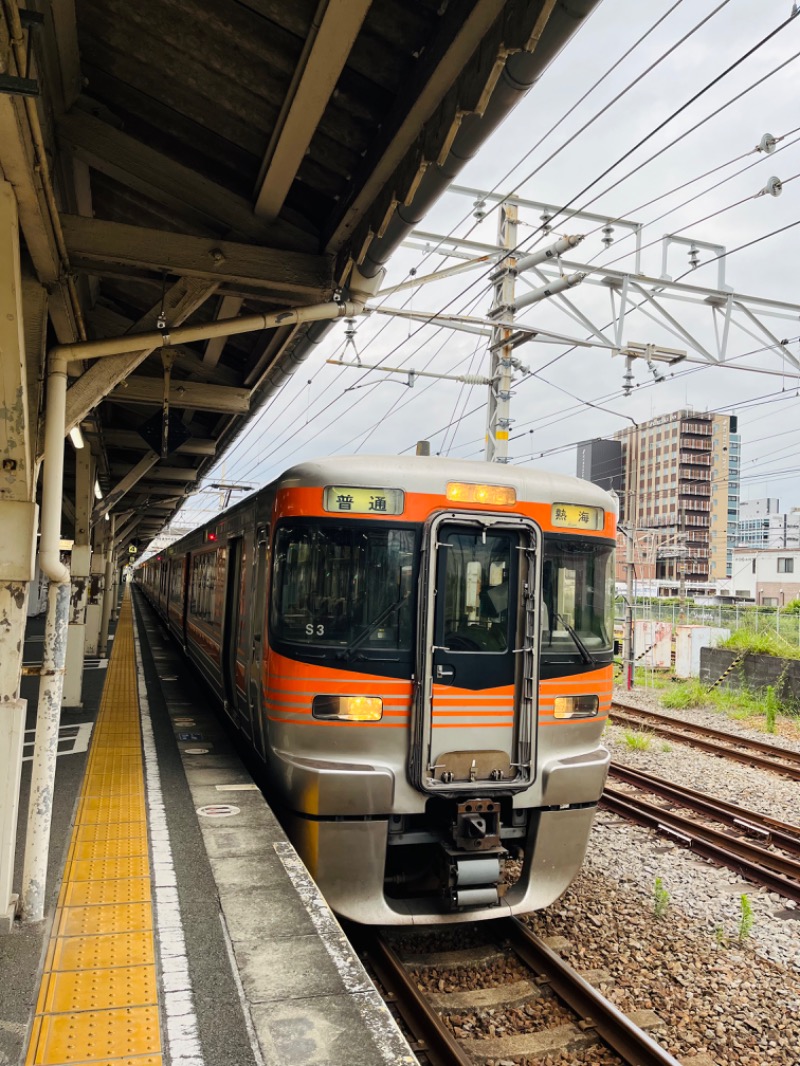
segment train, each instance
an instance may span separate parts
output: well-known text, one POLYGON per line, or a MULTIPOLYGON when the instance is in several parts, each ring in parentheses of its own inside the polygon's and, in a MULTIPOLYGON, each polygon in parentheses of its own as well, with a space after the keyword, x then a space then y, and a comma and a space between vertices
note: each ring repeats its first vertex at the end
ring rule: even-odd
POLYGON ((424 925, 488 919, 544 908, 560 896, 580 870, 610 761, 601 736, 610 710, 613 678, 616 499, 590 482, 523 467, 417 455, 329 457, 299 465, 137 567, 134 579, 207 683, 247 749, 297 851, 335 913, 361 924, 424 925))

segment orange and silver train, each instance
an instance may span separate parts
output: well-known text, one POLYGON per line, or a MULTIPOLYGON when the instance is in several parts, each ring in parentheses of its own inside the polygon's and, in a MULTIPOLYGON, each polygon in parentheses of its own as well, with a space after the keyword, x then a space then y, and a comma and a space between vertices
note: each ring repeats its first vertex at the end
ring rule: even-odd
POLYGON ((420 924, 482 919, 543 908, 561 895, 579 871, 610 760, 601 738, 612 694, 615 502, 607 493, 585 481, 513 466, 425 457, 353 457, 305 462, 139 567, 136 579, 202 674, 263 768, 263 777, 296 847, 335 912, 366 924, 420 924))

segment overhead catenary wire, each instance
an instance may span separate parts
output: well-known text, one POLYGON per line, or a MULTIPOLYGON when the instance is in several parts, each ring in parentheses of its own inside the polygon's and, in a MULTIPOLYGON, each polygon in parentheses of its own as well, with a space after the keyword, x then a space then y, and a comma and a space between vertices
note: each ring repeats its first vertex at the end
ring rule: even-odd
MULTIPOLYGON (((748 51, 744 56, 740 58, 737 62, 730 66, 713 80, 711 83, 698 93, 693 96, 690 101, 689 101, 680 108, 676 110, 676 111, 657 127, 657 129, 663 128, 664 125, 673 118, 675 117, 690 103, 697 99, 700 95, 714 84, 715 84, 723 77, 733 69, 741 62, 750 55, 767 40, 768 40, 786 24, 785 22, 775 30, 757 45, 753 48, 748 51)), ((609 169, 613 169, 613 166, 618 165, 619 162, 633 151, 643 142, 640 142, 640 144, 636 146, 627 153, 616 162, 612 167, 603 172, 599 179, 595 179, 595 182, 601 180, 604 175, 609 172, 609 169)), ((446 306, 450 306, 455 300, 450 300, 446 306)), ((383 358, 387 358, 393 353, 387 353, 389 354, 383 358)), ((419 331, 418 329, 412 336, 417 334, 419 331)), ((469 290, 463 290, 464 292, 469 290)), ((591 187, 590 185, 586 188, 591 187)), ((576 196, 573 200, 577 198, 576 196)), ((458 297, 453 298, 457 299, 458 297)), ((471 288, 472 286, 468 287, 471 288)), ((582 194, 577 194, 580 195, 582 194)), ((775 231, 778 232, 780 231, 775 231)), ((462 294, 463 296, 463 291, 462 294)))
MULTIPOLYGON (((542 416, 520 424, 518 430, 536 422, 538 430, 545 430, 562 421, 580 414, 585 408, 585 403, 580 399, 577 403, 554 413, 542 416)), ((727 365, 755 355, 774 350, 781 345, 769 344, 741 354, 732 358, 727 365)), ((693 366, 679 371, 671 376, 675 380, 716 368, 710 364, 706 366, 693 366)), ((603 404, 624 398, 624 394, 620 389, 613 392, 597 397, 592 401, 596 404, 603 404)), ((539 458, 573 447, 573 443, 560 448, 534 453, 539 458)), ((524 434, 517 432, 510 438, 510 443, 524 438, 524 434)), ((476 438, 460 446, 468 447, 481 442, 481 438, 476 438)), ((655 387, 658 382, 648 381, 640 387, 646 389, 655 387)), ((435 436, 449 429, 449 425, 433 431, 431 435, 435 436)), ((800 336, 786 339, 783 343, 793 343, 800 340, 800 336)), ((467 416, 480 410, 480 405, 467 412, 467 416)), ((551 383, 546 379, 542 379, 547 384, 551 383)), ((800 383, 800 374, 797 379, 800 383)), ((411 449, 407 448, 403 452, 411 449)))
MULTIPOLYGON (((631 54, 679 7, 683 0, 677 1, 645 31, 579 98, 499 180, 487 191, 486 196, 491 197, 530 156, 568 119, 631 54)), ((467 212, 450 230, 446 237, 451 237, 457 228, 470 219, 470 212, 467 212)), ((422 266, 442 245, 438 245, 425 254, 418 267, 422 266)), ((587 128, 613 105, 609 103, 583 129, 587 128)), ((499 208, 499 203, 489 207, 484 218, 499 208)), ((628 87, 633 88, 651 68, 638 77, 628 87)), ((467 237, 475 230, 477 223, 473 223, 467 233, 467 237)), ((530 178, 530 174, 517 185, 516 190, 530 178)), ((699 24, 686 36, 690 36, 703 24, 699 24)), ((623 93, 618 95, 614 102, 622 97, 623 93)), ((569 143, 578 135, 574 133, 569 143)), ((678 44, 685 42, 685 36, 678 44)))

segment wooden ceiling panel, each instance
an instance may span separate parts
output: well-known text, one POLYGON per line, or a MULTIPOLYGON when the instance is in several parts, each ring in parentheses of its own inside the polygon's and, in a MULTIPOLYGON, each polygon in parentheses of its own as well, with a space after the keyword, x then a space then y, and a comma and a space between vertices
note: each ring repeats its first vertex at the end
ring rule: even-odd
MULTIPOLYGON (((53 144, 67 247, 84 297, 82 311, 92 337, 106 337, 153 327, 163 293, 205 282, 185 317, 196 325, 227 317, 328 300, 335 280, 340 282, 369 233, 380 225, 397 196, 439 155, 461 111, 469 112, 486 91, 488 76, 474 56, 483 56, 489 69, 525 42, 523 30, 541 11, 545 0, 327 0, 114 0, 74 0, 77 20, 69 32, 76 73, 71 97, 44 83, 43 114, 53 116, 56 140, 53 144), (276 248, 337 256, 320 285, 284 276, 268 255, 276 248), (120 223, 162 232, 138 237, 106 223, 120 223), (208 273, 205 255, 227 266, 208 273), (191 237, 212 238, 206 249, 191 237), (150 256, 153 239, 162 251, 150 256)), ((306 327, 287 327, 173 348, 172 402, 199 445, 183 462, 201 473, 242 428, 246 413, 264 402, 310 350, 306 327)), ((127 391, 116 376, 114 398, 98 401, 94 446, 119 477, 143 456, 135 429, 158 409, 163 397, 163 349, 148 348, 130 362, 135 375, 127 391)), ((166 501, 145 523, 149 535, 179 502, 173 487, 168 502, 157 475, 145 479, 128 498, 166 501)), ((72 408, 88 389, 93 403, 105 394, 93 375, 96 363, 72 386, 72 408)), ((570 0, 569 7, 584 13, 595 0, 570 0)))

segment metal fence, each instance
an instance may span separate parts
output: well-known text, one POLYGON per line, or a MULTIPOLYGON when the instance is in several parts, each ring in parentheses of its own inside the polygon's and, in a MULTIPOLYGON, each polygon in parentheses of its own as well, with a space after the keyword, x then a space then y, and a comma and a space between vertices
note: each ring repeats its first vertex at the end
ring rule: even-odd
MULTIPOLYGON (((791 643, 800 645, 800 613, 773 608, 764 608, 740 605, 728 606, 666 603, 656 600, 648 603, 637 602, 634 606, 634 620, 642 619, 671 622, 674 626, 684 624, 709 625, 728 628, 732 632, 744 628, 757 632, 774 631, 791 643)), ((624 617, 624 603, 618 599, 616 607, 617 625, 621 625, 624 617)))

